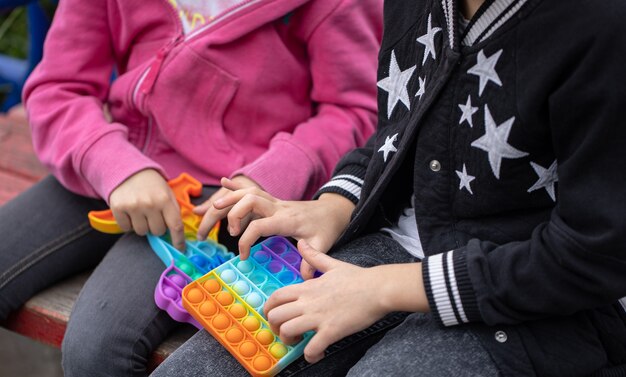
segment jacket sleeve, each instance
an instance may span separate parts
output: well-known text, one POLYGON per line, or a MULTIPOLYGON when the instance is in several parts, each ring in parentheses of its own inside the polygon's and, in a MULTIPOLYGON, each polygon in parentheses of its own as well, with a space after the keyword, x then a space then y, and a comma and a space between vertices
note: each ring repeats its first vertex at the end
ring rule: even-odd
POLYGON ((321 185, 328 180, 333 169, 340 158, 348 151, 363 144, 374 130, 376 121, 376 78, 377 56, 382 30, 382 0, 341 0, 336 2, 310 2, 309 7, 323 7, 333 4, 332 8, 319 20, 306 20, 312 27, 307 39, 307 48, 312 79, 311 98, 316 104, 316 112, 314 116, 297 126, 291 134, 279 133, 272 139, 268 150, 252 163, 235 172, 234 175, 243 174, 253 179, 269 192, 282 199, 309 199, 321 185), (286 186, 277 172, 289 174, 292 184, 286 186))
POLYGON ((343 196, 350 200, 356 205, 360 199, 363 185, 368 164, 372 157, 373 153, 373 144, 375 140, 375 134, 367 141, 365 146, 353 150, 344 156, 337 165, 330 180, 320 188, 315 195, 316 200, 319 196, 325 193, 335 193, 343 196))
MULTIPOLYGON (((468 322, 483 322, 489 325, 515 323, 568 314, 609 304, 626 295, 626 159, 623 149, 626 144, 626 130, 623 113, 626 108, 626 54, 622 22, 626 7, 620 6, 620 10, 588 40, 576 37, 579 44, 569 65, 562 64, 554 78, 556 85, 546 102, 555 154, 558 164, 557 202, 548 221, 537 226, 529 239, 500 245, 475 239, 463 247, 426 258, 422 266, 425 286, 431 309, 442 324, 448 326, 468 322)), ((587 26, 588 17, 581 16, 587 26)))
POLYGON ((23 95, 31 129, 35 151, 40 159, 66 188, 79 194, 107 199, 112 190, 127 178, 138 171, 148 168, 163 170, 157 164, 146 157, 127 140, 127 126, 119 123, 109 123, 104 116, 103 105, 108 93, 111 74, 115 63, 107 16, 107 1, 63 0, 59 5, 45 44, 43 59, 27 81, 23 95))

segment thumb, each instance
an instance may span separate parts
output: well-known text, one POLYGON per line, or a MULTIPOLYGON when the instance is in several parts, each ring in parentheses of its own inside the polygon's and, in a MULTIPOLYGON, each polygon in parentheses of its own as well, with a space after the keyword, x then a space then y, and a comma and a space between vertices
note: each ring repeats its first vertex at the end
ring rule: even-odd
POLYGON ((317 250, 312 247, 303 239, 298 241, 297 247, 300 253, 304 260, 312 267, 323 273, 324 273, 333 268, 339 262, 333 258, 317 250))

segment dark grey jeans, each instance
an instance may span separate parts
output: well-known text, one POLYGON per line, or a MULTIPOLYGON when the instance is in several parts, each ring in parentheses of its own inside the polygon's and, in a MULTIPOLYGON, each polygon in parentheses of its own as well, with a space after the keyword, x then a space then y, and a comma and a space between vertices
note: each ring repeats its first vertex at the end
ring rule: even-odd
POLYGON ((52 177, 48 177, 0 209, 0 229, 2 240, 0 244, 0 318, 4 319, 34 294, 60 280, 82 271, 95 268, 81 292, 71 315, 62 347, 64 372, 67 377, 78 376, 147 376, 147 358, 177 324, 154 305, 154 288, 165 267, 151 250, 145 238, 130 234, 122 236, 102 234, 90 228, 86 214, 91 210, 106 209, 104 201, 86 198, 73 194, 64 188, 52 177))
MULTIPOLYGON (((329 347, 323 360, 315 364, 308 364, 302 357, 282 371, 279 376, 379 376, 457 376, 462 377, 469 376, 494 377, 500 375, 489 355, 472 333, 462 328, 441 329, 428 314, 392 313, 368 329, 348 337, 329 347)), ((159 366, 150 377, 221 376, 246 376, 247 372, 207 331, 200 331, 159 366)), ((414 258, 394 240, 383 234, 372 234, 359 239, 332 253, 335 258, 366 267, 383 264, 412 262, 414 258)))

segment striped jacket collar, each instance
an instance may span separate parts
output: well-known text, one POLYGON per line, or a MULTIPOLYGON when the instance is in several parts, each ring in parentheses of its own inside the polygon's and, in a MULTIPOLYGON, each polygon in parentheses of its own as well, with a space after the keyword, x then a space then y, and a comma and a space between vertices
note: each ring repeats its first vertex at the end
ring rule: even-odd
POLYGON ((456 31, 458 14, 457 0, 441 0, 442 5, 447 25, 447 29, 450 46, 456 47, 456 40, 458 37, 462 46, 472 46, 479 43, 489 37, 517 13, 530 0, 486 0, 472 19, 462 35, 457 35, 456 31))

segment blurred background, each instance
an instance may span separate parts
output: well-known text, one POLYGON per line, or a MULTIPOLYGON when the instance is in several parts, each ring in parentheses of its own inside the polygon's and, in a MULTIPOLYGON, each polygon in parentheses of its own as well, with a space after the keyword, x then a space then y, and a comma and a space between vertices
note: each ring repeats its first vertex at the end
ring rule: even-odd
MULTIPOLYGON (((21 88, 26 77, 41 57, 41 49, 44 37, 55 8, 55 1, 0 0, 0 115, 19 103, 21 88)), ((49 377, 59 377, 63 376, 60 364, 60 350, 47 346, 0 328, 0 376, 5 377, 49 377)))

